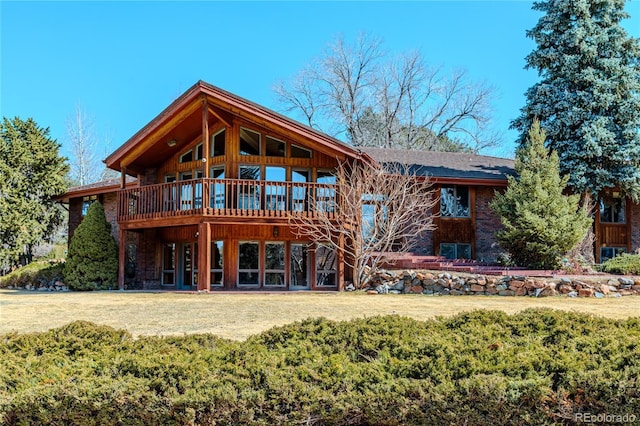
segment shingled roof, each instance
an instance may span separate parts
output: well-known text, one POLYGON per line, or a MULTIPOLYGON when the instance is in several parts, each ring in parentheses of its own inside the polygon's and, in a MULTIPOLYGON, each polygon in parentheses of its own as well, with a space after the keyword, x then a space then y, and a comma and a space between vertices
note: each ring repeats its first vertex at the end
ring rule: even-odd
POLYGON ((440 181, 453 180, 474 180, 483 181, 487 180, 506 183, 506 176, 515 174, 513 159, 494 157, 467 153, 412 150, 364 147, 360 149, 380 163, 397 163, 410 165, 411 171, 421 176, 428 176, 440 181))

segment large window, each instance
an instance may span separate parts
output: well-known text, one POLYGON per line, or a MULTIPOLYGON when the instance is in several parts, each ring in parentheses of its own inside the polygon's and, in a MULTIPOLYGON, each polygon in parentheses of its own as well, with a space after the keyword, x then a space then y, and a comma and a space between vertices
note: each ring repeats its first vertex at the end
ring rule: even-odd
POLYGON ((440 213, 442 217, 470 217, 469 198, 469 186, 442 186, 440 193, 440 204, 441 206, 440 213))
POLYGON ((269 136, 266 136, 265 140, 266 146, 266 155, 274 157, 286 157, 286 146, 285 142, 279 140, 269 136))
POLYGON ((211 136, 211 148, 210 150, 211 156, 221 156, 225 155, 225 145, 226 147, 225 139, 226 131, 224 129, 211 136))
POLYGON ((265 286, 285 286, 285 244, 282 242, 267 242, 265 245, 265 286))
MULTIPOLYGON (((225 208, 225 196, 226 192, 225 183, 217 182, 210 185, 210 207, 218 209, 222 209, 225 208)), ((225 170, 224 166, 213 166, 210 171, 210 177, 214 179, 225 179, 225 170)))
POLYGON ((301 287, 308 288, 309 284, 308 269, 308 252, 307 245, 292 243, 290 247, 290 287, 301 287))
POLYGON ((316 247, 316 285, 320 287, 325 286, 337 286, 337 258, 335 250, 328 245, 321 244, 316 247))
POLYGON ((471 259, 472 256, 471 251, 471 244, 465 243, 440 243, 440 256, 444 257, 447 259, 471 259))
MULTIPOLYGON (((318 211, 333 212, 335 211, 335 189, 332 187, 320 186, 316 189, 315 200, 315 207, 318 211)), ((316 180, 318 184, 335 185, 336 179, 333 171, 327 170, 318 170, 316 180)))
POLYGON ((242 128, 240 130, 240 155, 261 155, 261 135, 254 131, 242 128))
POLYGON ((259 258, 260 246, 258 242, 239 242, 239 249, 238 284, 241 285, 249 285, 256 286, 260 284, 259 276, 260 268, 259 264, 260 264, 259 258))
MULTIPOLYGON (((266 210, 286 210, 286 191, 287 193, 286 185, 283 183, 281 184, 265 185, 265 192, 266 210)), ((272 182, 286 182, 286 167, 281 167, 267 166, 265 169, 265 179, 272 182)))
POLYGON ((362 214, 361 219, 362 221, 361 230, 363 238, 368 239, 380 238, 384 231, 385 224, 388 220, 388 213, 387 206, 381 204, 384 199, 382 195, 368 194, 362 195, 362 214))
POLYGON ((240 166, 239 173, 240 179, 248 181, 246 182, 240 182, 238 190, 238 208, 248 210, 260 210, 260 200, 261 196, 260 191, 260 184, 252 181, 261 180, 261 170, 260 166, 254 166, 245 165, 240 166))
POLYGON ((175 286, 175 251, 176 247, 175 243, 166 243, 163 247, 163 260, 162 267, 163 271, 162 276, 162 285, 169 286, 175 286))
POLYGON ((211 241, 211 250, 210 283, 211 287, 223 287, 223 274, 224 270, 223 266, 224 262, 223 253, 223 241, 211 241))
POLYGON ((625 198, 618 192, 612 192, 604 195, 600 200, 600 223, 626 223, 625 210, 626 212, 626 205, 625 198))
POLYGON ((294 158, 312 158, 312 154, 311 150, 306 149, 293 144, 291 146, 291 157, 294 158))
MULTIPOLYGON (((299 212, 307 210, 308 187, 304 186, 298 186, 294 185, 292 188, 291 201, 291 210, 299 212)), ((309 169, 292 169, 291 174, 291 181, 295 183, 308 183, 311 179, 311 174, 309 169)))

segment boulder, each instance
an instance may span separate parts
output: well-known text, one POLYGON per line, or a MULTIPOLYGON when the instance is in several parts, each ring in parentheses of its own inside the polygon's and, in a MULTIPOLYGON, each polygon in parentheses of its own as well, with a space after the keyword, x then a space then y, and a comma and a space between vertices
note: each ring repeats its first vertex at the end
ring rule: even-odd
POLYGON ((470 291, 478 293, 480 292, 484 292, 485 291, 485 287, 477 284, 473 284, 471 285, 470 286, 470 291))
POLYGON ((497 293, 501 296, 515 296, 515 292, 512 290, 501 290, 497 293))
POLYGON ((419 294, 423 292, 424 290, 422 286, 414 286, 410 288, 411 293, 419 294))
POLYGON ((508 286, 505 284, 502 283, 495 286, 495 287, 498 292, 507 290, 508 286))
POLYGON ((593 289, 586 287, 579 289, 578 294, 579 297, 592 297, 594 294, 595 293, 593 289))
POLYGON ((630 287, 634 285, 634 280, 626 277, 621 277, 617 279, 622 286, 628 286, 630 287))
POLYGON ((523 296, 527 295, 527 290, 525 287, 521 287, 514 290, 515 296, 523 296))

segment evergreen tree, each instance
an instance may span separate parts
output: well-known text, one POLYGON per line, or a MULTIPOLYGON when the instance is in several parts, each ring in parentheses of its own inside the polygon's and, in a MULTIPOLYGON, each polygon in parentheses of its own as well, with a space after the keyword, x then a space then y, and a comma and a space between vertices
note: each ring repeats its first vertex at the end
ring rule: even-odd
POLYGON ((51 201, 54 196, 64 193, 66 189, 67 160, 59 155, 60 144, 49 137, 49 129, 40 127, 30 118, 24 121, 17 117, 11 120, 4 118, 0 126, 0 263, 7 265, 16 265, 21 258, 26 263, 30 261, 33 247, 42 242, 50 239, 63 220, 63 211, 51 201))
POLYGON ((561 177, 559 171, 559 156, 554 152, 548 154, 544 145, 546 133, 540 128, 540 124, 536 119, 532 124, 526 144, 517 150, 515 164, 517 177, 509 176, 507 189, 503 194, 497 193, 490 205, 491 209, 500 216, 505 229, 495 234, 501 246, 508 251, 517 265, 546 269, 555 269, 559 264, 559 259, 583 239, 592 223, 585 209, 579 207, 580 195, 563 195, 569 176, 561 177))
POLYGON ((625 0, 546 0, 534 3, 533 9, 546 13, 526 35, 535 40, 538 48, 526 57, 526 68, 536 69, 542 80, 527 90, 527 104, 522 108, 520 117, 512 122, 512 127, 521 132, 520 145, 525 142, 526 134, 535 117, 547 131, 547 146, 559 153, 561 174, 570 173, 569 187, 576 192, 597 196, 605 187, 617 187, 635 200, 640 199, 640 48, 638 39, 631 38, 618 23, 629 16, 624 10, 625 0))
POLYGON ((71 288, 77 290, 96 290, 113 289, 117 287, 118 262, 118 247, 111 233, 111 227, 106 219, 103 206, 98 202, 93 202, 86 215, 75 231, 69 246, 68 256, 65 267, 65 282, 71 288))

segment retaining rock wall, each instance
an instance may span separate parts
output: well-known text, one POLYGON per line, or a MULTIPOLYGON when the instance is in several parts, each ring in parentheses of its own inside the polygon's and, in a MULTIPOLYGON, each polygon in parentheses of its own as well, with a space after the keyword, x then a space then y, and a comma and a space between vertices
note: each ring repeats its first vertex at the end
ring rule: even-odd
MULTIPOLYGON (((461 276, 444 273, 406 270, 404 271, 382 271, 376 274, 369 287, 364 290, 371 294, 404 294, 408 293, 432 295, 485 295, 545 297, 562 295, 570 297, 619 297, 640 294, 640 278, 620 277, 592 277, 588 281, 569 277, 553 278, 537 278, 513 275, 500 277, 479 275, 461 276)), ((349 286, 347 290, 353 290, 353 286, 349 286)))

